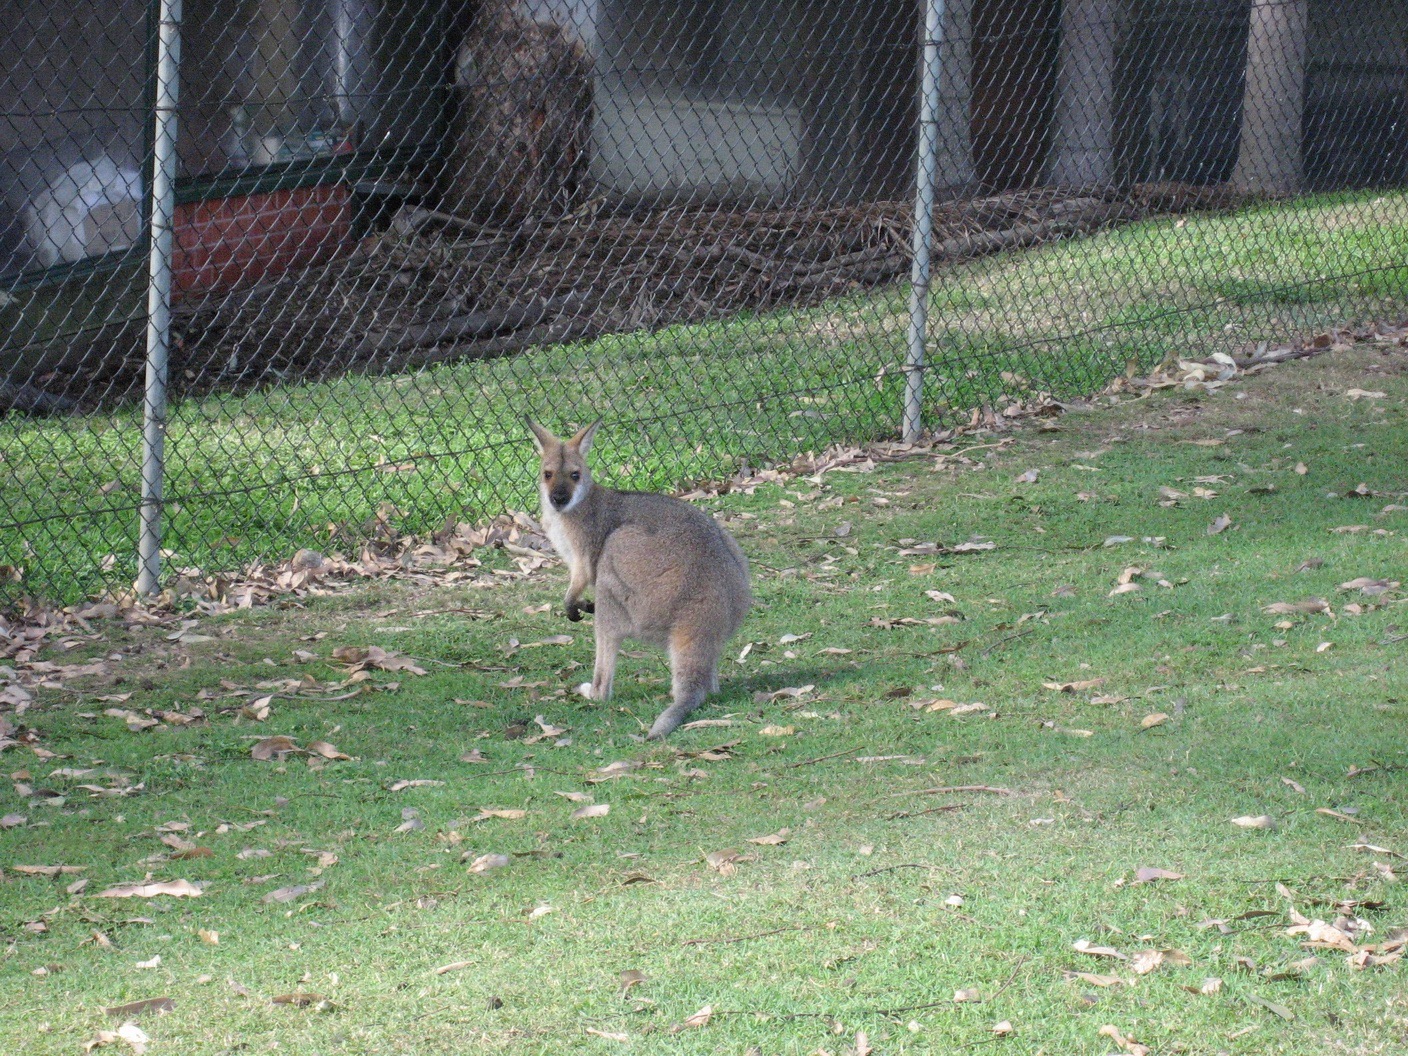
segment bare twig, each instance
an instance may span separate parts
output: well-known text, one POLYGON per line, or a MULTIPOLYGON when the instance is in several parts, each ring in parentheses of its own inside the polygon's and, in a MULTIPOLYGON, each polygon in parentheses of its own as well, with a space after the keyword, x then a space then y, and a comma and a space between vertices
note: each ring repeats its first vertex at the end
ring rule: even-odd
POLYGON ((1011 986, 1021 969, 1030 959, 1029 955, 1022 954, 1019 958, 1011 973, 999 988, 989 997, 984 1000, 991 1002, 994 1000, 1007 989, 1011 986))
POLYGON ((864 746, 858 746, 851 749, 822 756, 792 763, 787 764, 777 769, 788 769, 800 767, 832 759, 839 758, 855 754, 864 750, 864 746))
POLYGON ((1006 796, 1015 794, 1012 790, 1003 787, 984 785, 961 785, 957 786, 938 786, 929 788, 891 793, 887 798, 916 795, 930 795, 960 793, 989 793, 1006 796))
POLYGON ((866 878, 890 872, 907 869, 936 870, 946 872, 953 872, 943 866, 919 863, 903 863, 897 865, 879 868, 862 873, 852 875, 852 879, 866 878))
POLYGON ((1034 632, 1034 627, 999 639, 992 643, 981 652, 982 656, 986 657, 999 647, 1009 642, 1028 636, 1034 632))
POLYGON ((812 930, 813 925, 800 925, 796 926, 781 928, 768 931, 738 936, 715 938, 700 938, 681 941, 681 945, 687 946, 723 944, 729 944, 767 937, 779 934, 798 931, 812 930))
POLYGON ((570 292, 557 297, 509 304, 499 308, 462 314, 433 322, 369 335, 352 350, 351 355, 358 359, 386 352, 422 346, 433 345, 452 340, 482 338, 505 330, 512 331, 541 323, 545 318, 579 305, 583 299, 580 293, 570 292))
POLYGON ((497 358, 537 345, 547 345, 585 339, 596 336, 601 332, 600 324, 589 318, 567 320, 518 330, 500 337, 460 344, 451 344, 411 356, 405 367, 418 367, 449 360, 479 360, 497 358))
POLYGON ((950 804, 918 811, 901 811, 888 815, 884 820, 894 820, 913 817, 917 817, 946 812, 954 812, 965 808, 968 804, 950 804))

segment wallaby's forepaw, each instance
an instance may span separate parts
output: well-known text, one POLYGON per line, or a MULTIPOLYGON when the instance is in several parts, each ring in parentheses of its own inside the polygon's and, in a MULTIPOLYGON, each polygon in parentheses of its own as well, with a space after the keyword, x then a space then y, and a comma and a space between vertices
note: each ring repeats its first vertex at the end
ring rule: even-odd
POLYGON ((581 622, 584 613, 595 613, 594 601, 573 601, 566 604, 566 614, 568 619, 573 622, 581 622))

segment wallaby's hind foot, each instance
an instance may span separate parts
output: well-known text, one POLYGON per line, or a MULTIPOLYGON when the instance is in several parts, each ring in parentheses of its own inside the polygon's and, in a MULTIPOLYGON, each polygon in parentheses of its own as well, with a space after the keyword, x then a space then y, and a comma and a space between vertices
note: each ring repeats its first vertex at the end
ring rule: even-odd
POLYGON ((654 741, 663 740, 678 728, 703 700, 705 694, 701 686, 694 698, 675 702, 658 716, 648 733, 646 739, 654 741))
POLYGON ((693 643, 687 634, 678 634, 671 648, 673 703, 660 714, 647 735, 648 740, 661 740, 677 729, 700 704, 708 693, 717 687, 717 657, 692 655, 689 648, 693 643))

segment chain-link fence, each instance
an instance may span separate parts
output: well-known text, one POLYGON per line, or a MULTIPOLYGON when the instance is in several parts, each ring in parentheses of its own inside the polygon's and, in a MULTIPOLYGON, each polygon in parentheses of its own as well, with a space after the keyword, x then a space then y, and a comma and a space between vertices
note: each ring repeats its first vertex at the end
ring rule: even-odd
POLYGON ((611 483, 667 488, 830 445, 910 434, 1023 400, 1080 395, 1172 355, 1241 354, 1351 320, 1400 315, 1408 301, 1408 135, 1408 8, 1387 0, 521 0, 0 0, 0 602, 28 593, 67 600, 138 578, 140 513, 148 560, 220 573, 310 547, 344 550, 381 524, 418 532, 534 503, 524 412, 558 428, 605 416, 597 455, 611 483))

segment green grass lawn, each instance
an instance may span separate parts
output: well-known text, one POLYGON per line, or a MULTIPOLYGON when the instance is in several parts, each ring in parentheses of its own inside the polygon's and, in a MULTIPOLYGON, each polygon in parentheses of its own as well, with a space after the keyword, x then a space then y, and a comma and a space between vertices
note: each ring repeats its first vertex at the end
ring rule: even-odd
POLYGON ((1351 927, 1359 944, 1390 941, 1408 922, 1408 896, 1393 875, 1408 854, 1406 594, 1338 589, 1355 578, 1405 580, 1408 360, 1401 349, 1359 347, 1236 382, 1213 395, 1173 392, 1082 412, 1006 437, 969 438, 947 452, 711 501, 752 559, 757 602, 697 728, 656 747, 634 741, 662 706, 668 671, 654 653, 625 657, 609 706, 567 696, 591 661, 590 628, 561 616, 561 568, 481 586, 371 583, 342 594, 202 621, 197 642, 171 642, 172 627, 118 629, 50 658, 68 665, 115 655, 90 679, 63 676, 21 719, 50 757, 11 748, 1 834, 1 1052, 67 1053, 124 1021, 104 1008, 169 997, 173 1010, 137 1017, 155 1053, 768 1053, 1132 1053, 1101 1027, 1164 1054, 1399 1053, 1408 1028, 1402 961, 1362 970, 1286 931, 1299 917, 1351 927), (332 651, 375 644, 413 658, 428 673, 380 672, 350 686, 332 651), (251 759, 257 737, 327 741, 351 759, 251 759), (192 709, 208 720, 135 732, 104 709, 192 709), (200 897, 100 898, 108 885, 148 881, 205 883, 200 897), (996 547, 958 555, 902 552, 977 539, 996 547), (1332 611, 1279 615, 1264 607, 1311 598, 1332 611), (262 722, 230 710, 274 693, 262 722), (19 795, 19 784, 65 794, 61 805, 19 795), (82 870, 50 878, 14 868, 65 864, 82 870), (1230 819, 1262 814, 1274 829, 1239 828, 1230 819), (471 872, 482 855, 506 855, 503 867, 471 872), (603 817, 571 818, 586 803, 611 807, 603 817), (1180 875, 1139 884, 1141 867, 1180 875), (672 1032, 706 1005, 713 1018, 672 1032), (1120 957, 1078 952, 1081 939, 1120 957))
MULTIPOLYGON (((907 317, 903 289, 856 293, 815 309, 755 315, 540 350, 500 361, 442 365, 411 376, 358 377, 187 401, 174 406, 167 440, 170 566, 225 571, 257 559, 282 560, 302 545, 346 545, 388 503, 408 531, 530 504, 531 484, 523 469, 523 413, 557 426, 605 415, 618 425, 603 455, 622 482, 649 489, 726 476, 742 463, 765 464, 833 443, 894 436, 898 428, 907 317)), ((1358 318, 1400 315, 1408 298, 1408 199, 1400 193, 1316 196, 1229 214, 1158 218, 1097 235, 941 268, 936 278, 926 407, 929 423, 951 422, 978 404, 1045 390, 1065 399, 1094 391, 1133 361, 1145 367, 1171 354, 1241 349, 1358 318)), ((0 581, 0 602, 24 589, 69 601, 134 578, 141 423, 130 411, 94 418, 0 419, 0 494, 7 524, 0 530, 0 564, 24 568, 25 584, 0 581)))

